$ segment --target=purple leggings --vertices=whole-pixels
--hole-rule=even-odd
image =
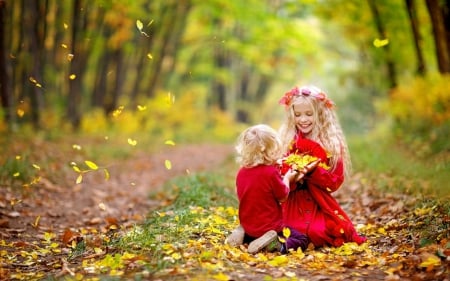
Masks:
[[[298,231],[291,227],[287,227],[290,231],[290,236],[287,238],[285,238],[282,232],[278,232],[278,236],[283,237],[286,241],[286,242],[282,247],[280,252],[283,254],[287,253],[289,249],[298,250],[296,249],[301,248],[303,251],[306,250],[310,241],[308,237],[304,234]],[[247,234],[245,234],[244,241],[244,243],[249,243],[257,238],[253,237],[252,237]]]

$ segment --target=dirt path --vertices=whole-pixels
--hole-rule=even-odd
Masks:
[[[75,176],[73,186],[68,188],[57,186],[44,179],[41,183],[30,192],[23,194],[18,194],[6,189],[0,189],[0,208],[1,220],[0,237],[7,240],[19,238],[26,240],[28,235],[32,237],[40,234],[44,231],[50,231],[61,234],[65,229],[78,229],[83,227],[109,225],[113,222],[120,223],[134,223],[143,219],[150,209],[162,204],[149,198],[150,192],[155,191],[167,181],[175,177],[215,168],[233,154],[232,147],[225,145],[188,145],[180,147],[175,146],[155,153],[151,155],[140,155],[124,162],[116,163],[108,167],[110,179],[105,181],[103,172],[100,171],[85,175],[82,183],[75,186]],[[170,170],[165,167],[165,160],[169,160],[172,166]],[[15,206],[11,206],[11,202],[15,202]]]

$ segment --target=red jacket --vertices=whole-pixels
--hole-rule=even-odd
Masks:
[[[282,211],[279,201],[285,200],[289,194],[289,190],[285,185],[282,180],[281,174],[276,166],[260,165],[252,168],[241,168],[238,172],[236,178],[236,189],[239,202],[239,220],[245,231],[249,235],[255,238],[259,237],[269,230],[282,231],[283,226]]]
[[[345,242],[356,242],[361,245],[367,238],[358,235],[351,221],[331,193],[337,190],[343,182],[344,178],[344,169],[342,161],[338,161],[337,167],[332,171],[326,169],[318,166],[310,173],[304,177],[304,183],[300,185],[294,190],[290,192],[288,199],[282,206],[285,225],[292,227],[306,234],[310,239],[313,244],[317,247],[325,245],[340,246]],[[324,149],[318,144],[310,140],[299,138],[293,150],[299,153],[307,153],[317,157],[328,163]]]

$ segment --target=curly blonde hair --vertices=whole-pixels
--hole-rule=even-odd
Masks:
[[[258,124],[248,128],[241,133],[237,141],[236,150],[238,155],[236,159],[239,164],[244,167],[253,167],[259,165],[272,165],[282,156],[283,152],[281,149],[281,141],[276,130],[265,124]]]
[[[287,93],[279,102],[286,106],[286,116],[285,120],[281,126],[279,132],[282,143],[282,151],[288,152],[297,133],[293,105],[306,102],[312,106],[314,116],[315,124],[308,138],[321,144],[330,156],[330,161],[329,165],[333,171],[341,158],[344,164],[344,170],[346,175],[350,174],[351,168],[351,162],[350,155],[345,137],[339,121],[334,109],[334,104],[328,99],[323,91],[314,86],[306,86],[299,88],[295,88]]]

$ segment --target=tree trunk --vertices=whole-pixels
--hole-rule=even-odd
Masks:
[[[72,23],[73,27],[72,32],[72,38],[71,43],[72,47],[71,52],[74,56],[70,66],[70,75],[76,75],[76,79],[69,79],[69,85],[68,106],[67,110],[68,118],[75,130],[79,129],[81,118],[81,113],[80,109],[83,91],[82,85],[85,68],[87,61],[86,44],[84,35],[86,30],[87,20],[87,12],[85,2],[84,0],[74,0],[73,7],[73,14]]]
[[[389,86],[391,89],[397,87],[397,77],[394,60],[393,60],[390,49],[389,44],[383,47],[385,51],[385,59],[388,75]],[[378,8],[376,5],[375,0],[367,0],[370,7],[371,12],[373,16],[376,28],[381,39],[386,39],[386,34],[384,25],[379,13]]]
[[[414,45],[416,53],[417,65],[417,74],[421,76],[424,76],[426,72],[426,67],[422,51],[420,41],[421,43],[421,37],[419,29],[419,23],[417,17],[415,0],[405,0],[406,4],[409,18],[412,32],[414,40]]]
[[[0,93],[1,105],[3,109],[4,113],[4,121],[10,126],[12,121],[13,116],[12,109],[12,97],[11,92],[9,89],[8,76],[6,64],[6,55],[5,44],[6,46],[5,37],[5,20],[6,0],[0,0]]]
[[[45,87],[42,74],[43,72],[43,63],[42,58],[44,51],[45,30],[46,30],[45,23],[46,1],[32,0],[28,7],[31,8],[26,18],[31,25],[27,26],[31,29],[29,34],[30,44],[28,51],[32,59],[32,64],[31,75],[29,78],[33,85],[29,92],[31,107],[31,116],[33,125],[36,129],[40,128],[40,112],[43,107],[44,95],[43,87]],[[40,6],[44,3],[44,7]]]
[[[436,56],[438,64],[438,68],[440,73],[450,73],[450,56],[448,42],[448,35],[449,29],[446,30],[445,20],[447,20],[447,25],[449,20],[444,18],[444,10],[449,8],[442,4],[441,5],[439,0],[426,0],[428,10],[431,20],[434,39],[436,51]]]

